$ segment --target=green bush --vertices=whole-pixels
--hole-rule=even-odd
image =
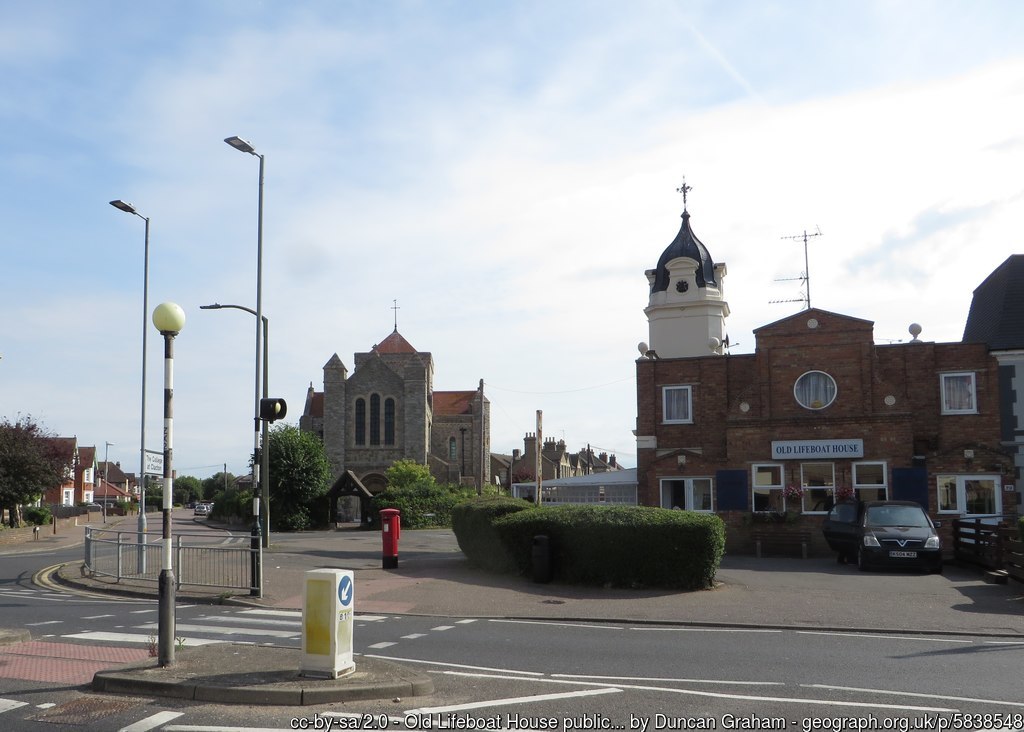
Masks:
[[[45,506],[36,507],[30,506],[23,509],[23,517],[25,522],[30,525],[46,525],[52,523],[52,515],[50,509]]]
[[[515,565],[524,573],[531,567],[533,536],[549,536],[553,575],[564,582],[632,587],[645,586],[693,590],[710,587],[724,550],[725,538],[724,522],[715,515],[648,507],[626,506],[561,505],[514,513],[495,519],[494,526]]]
[[[452,510],[452,528],[461,550],[470,563],[489,571],[498,572],[508,572],[517,571],[518,567],[504,547],[494,525],[495,520],[506,515],[532,509],[533,505],[521,499],[496,496],[483,496],[470,499],[459,504]]]
[[[210,515],[212,519],[227,520],[233,518],[246,519],[252,517],[252,493],[248,490],[240,490],[232,488],[216,493]]]
[[[440,485],[428,482],[397,489],[389,487],[374,497],[372,503],[375,514],[385,507],[399,509],[402,528],[415,529],[451,526],[452,508],[474,494],[473,489],[455,485]],[[374,525],[379,526],[379,516],[374,515]]]

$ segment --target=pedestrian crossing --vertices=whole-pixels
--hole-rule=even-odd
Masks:
[[[186,619],[178,619],[175,624],[176,643],[184,648],[224,642],[263,643],[301,647],[302,615],[301,610],[285,610],[254,608],[232,612],[205,613]],[[128,627],[120,627],[53,634],[62,639],[82,642],[151,645],[159,629],[159,622],[141,616],[156,614],[154,609],[132,611],[139,622],[130,622]],[[382,622],[390,616],[356,614],[355,625]]]

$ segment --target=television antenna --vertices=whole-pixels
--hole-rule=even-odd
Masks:
[[[795,240],[802,240],[804,249],[805,261],[805,268],[799,277],[777,279],[776,282],[787,281],[799,281],[803,283],[803,297],[795,299],[779,300],[770,301],[770,304],[793,302],[803,302],[806,309],[810,309],[811,305],[810,293],[808,243],[809,239],[823,235],[817,225],[815,233],[809,233],[805,229],[802,234],[797,235],[780,237],[782,239]]]

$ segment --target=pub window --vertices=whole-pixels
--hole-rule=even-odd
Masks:
[[[970,372],[940,374],[940,378],[942,397],[942,414],[970,414],[977,413],[975,385],[975,374]]]
[[[377,393],[370,396],[370,413],[369,417],[370,427],[370,445],[380,445],[380,397]]]
[[[1001,497],[1001,477],[992,475],[938,475],[937,480],[939,513],[953,513],[970,516],[998,515],[1002,512]]]
[[[784,511],[783,488],[783,466],[779,464],[755,464],[752,469],[753,511],[758,512],[772,511],[780,513]]]
[[[384,405],[384,445],[395,445],[395,400],[392,398],[386,398]]]
[[[661,484],[661,505],[665,508],[673,508],[699,512],[712,512],[712,478],[682,478],[680,479],[662,479]]]
[[[886,462],[860,462],[853,464],[853,482],[854,498],[863,501],[888,500]]]
[[[355,402],[355,445],[365,445],[366,439],[366,404],[365,399],[360,397]]]
[[[683,386],[663,386],[663,423],[693,423],[692,412],[692,391],[689,385]]]
[[[832,404],[836,397],[837,391],[836,383],[831,376],[821,371],[808,371],[798,378],[794,385],[794,395],[798,403],[805,408],[814,410],[823,409]]]
[[[801,485],[803,490],[802,503],[804,512],[811,513],[820,513],[829,511],[834,503],[834,465],[830,463],[816,463],[801,463]]]

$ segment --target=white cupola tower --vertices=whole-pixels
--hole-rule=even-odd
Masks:
[[[649,303],[645,310],[649,326],[648,348],[656,358],[682,358],[706,356],[723,353],[728,344],[725,321],[729,313],[729,305],[724,299],[723,281],[727,273],[725,263],[715,264],[707,248],[692,232],[689,213],[686,208],[686,194],[691,188],[684,183],[679,191],[683,193],[684,203],[681,228],[675,238],[662,254],[655,269],[645,271],[651,289]]]

